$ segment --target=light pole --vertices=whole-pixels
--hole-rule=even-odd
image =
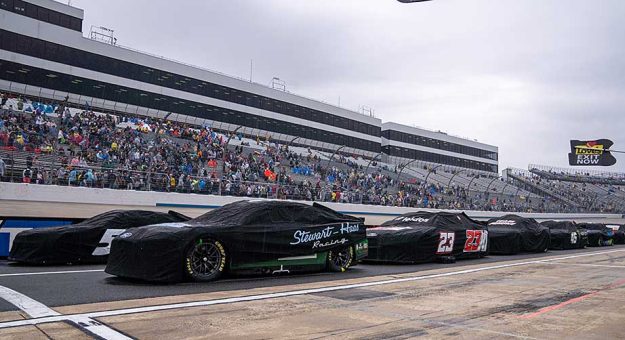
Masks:
[[[224,147],[224,152],[228,150],[227,149],[231,139],[238,131],[240,129],[244,126],[240,125],[233,131],[232,132],[229,136],[227,141]]]
[[[230,134],[225,145],[224,144],[222,155],[222,173],[225,172],[225,165],[226,157],[228,150],[228,146],[232,137],[236,134],[239,129],[243,127],[244,126],[240,125]]]
[[[429,170],[427,176],[426,174],[425,181],[425,182],[427,186],[427,181],[431,173],[433,172],[440,167],[444,165],[442,164],[440,164],[436,166]]]
[[[327,163],[326,168],[329,168],[330,164],[330,163],[333,159],[336,154],[341,150],[347,146],[344,145],[336,149],[329,159],[328,159]]]
[[[447,186],[448,188],[450,187],[454,177],[459,174],[463,172],[469,170],[467,169],[460,169],[462,170],[458,171],[452,175],[452,176],[449,181]]]
[[[301,138],[302,137],[296,137],[294,138],[290,141],[289,142],[287,145],[286,150],[287,148],[287,152],[288,150],[294,141],[295,141]]]
[[[491,181],[484,192],[485,193],[489,193],[489,190],[491,186],[495,181],[499,179],[498,177],[494,177],[492,181],[491,179]]]
[[[399,166],[401,169],[399,173],[398,174],[396,181],[398,186],[399,186],[399,183],[400,177],[406,167],[411,164],[418,160],[416,159],[414,159],[409,162],[401,165]]]
[[[381,153],[378,154],[371,159],[368,163],[368,164],[365,169],[365,174],[367,174],[369,168],[372,163],[373,162],[379,157],[383,154]]]

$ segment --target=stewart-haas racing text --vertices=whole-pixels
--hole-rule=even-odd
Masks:
[[[289,244],[295,245],[313,242],[312,249],[326,247],[338,244],[343,244],[348,242],[346,238],[331,240],[326,240],[338,235],[344,235],[360,231],[360,224],[346,222],[338,225],[326,227],[320,231],[314,232],[303,230],[296,230],[293,235],[293,241]]]

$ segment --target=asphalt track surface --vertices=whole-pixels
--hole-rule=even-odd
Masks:
[[[361,264],[344,273],[328,273],[290,274],[275,276],[226,277],[214,282],[204,283],[190,282],[166,285],[120,279],[103,272],[104,265],[62,266],[28,266],[18,265],[5,261],[0,261],[0,285],[14,290],[46,305],[51,307],[169,296],[241,290],[268,287],[275,287],[324,282],[398,274],[415,273],[444,268],[449,269],[481,264],[485,265],[505,261],[536,259],[548,256],[564,256],[608,250],[625,250],[625,245],[618,246],[560,251],[551,251],[544,253],[524,254],[505,256],[491,256],[481,259],[459,261],[452,264],[433,263],[410,265]],[[13,305],[0,299],[0,312],[19,310]]]

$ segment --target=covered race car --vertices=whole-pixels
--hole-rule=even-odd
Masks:
[[[502,217],[488,220],[489,242],[489,252],[492,254],[515,254],[521,252],[546,252],[550,246],[550,233],[548,228],[539,224],[536,220],[529,218],[525,218],[515,215],[506,215]]]
[[[604,224],[598,223],[579,223],[578,225],[579,227],[587,230],[588,238],[588,246],[596,247],[603,246],[612,246],[614,243],[614,230],[608,227]]]
[[[106,263],[109,253],[111,240],[126,229],[155,223],[174,222],[182,222],[190,218],[172,211],[166,213],[138,210],[113,210],[93,217],[76,224],[57,227],[44,228],[21,231],[15,238],[8,259],[14,261],[29,264],[63,264],[94,263]]]
[[[547,221],[540,223],[549,228],[551,242],[550,249],[554,249],[558,250],[584,248],[588,242],[588,234],[586,230],[577,226],[575,222],[569,221]]]
[[[625,244],[625,228],[623,225],[615,224],[606,224],[607,227],[613,230],[614,234],[613,240],[614,244]]]
[[[365,261],[373,261],[403,263],[410,263],[427,262],[436,260],[449,261],[454,261],[455,259],[480,257],[486,254],[488,246],[488,232],[483,224],[473,220],[463,213],[437,212],[417,212],[405,214],[384,223],[380,227],[367,228],[367,237],[369,244],[369,254]]]
[[[282,273],[328,269],[332,271],[344,271],[366,256],[367,250],[366,234],[362,219],[339,213],[318,204],[310,205],[293,202],[264,200],[260,201],[241,201],[229,204],[186,222],[150,225],[128,231],[113,240],[110,257],[105,271],[116,276],[160,282],[178,282],[188,279],[199,281],[208,281],[216,279],[226,271],[233,273]]]

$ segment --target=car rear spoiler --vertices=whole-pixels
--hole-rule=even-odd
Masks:
[[[180,219],[183,221],[187,221],[192,219],[191,217],[187,216],[176,211],[170,210],[168,212],[169,216],[170,215]]]

